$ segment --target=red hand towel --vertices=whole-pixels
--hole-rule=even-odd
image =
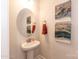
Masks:
[[[32,28],[32,33],[34,33],[35,29],[35,25],[33,25]]]
[[[45,34],[43,35],[47,34],[47,28],[46,24],[43,24],[42,33],[43,34]]]

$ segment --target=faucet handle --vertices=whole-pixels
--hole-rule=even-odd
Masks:
[[[30,38],[26,40],[27,43],[31,42],[31,38]]]

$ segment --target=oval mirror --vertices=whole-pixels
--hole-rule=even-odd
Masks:
[[[30,10],[25,8],[26,9],[22,9],[19,13],[17,17],[17,26],[19,31],[24,37],[28,37],[31,36],[32,32],[32,26],[31,26],[34,18],[33,14]]]

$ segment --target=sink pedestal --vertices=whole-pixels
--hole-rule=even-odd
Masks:
[[[32,50],[28,51],[27,52],[27,59],[34,59],[34,51]]]
[[[22,50],[27,52],[27,59],[34,59],[34,49],[36,49],[40,44],[40,42],[36,40],[33,41],[29,42],[27,42],[27,41],[23,43],[22,42],[21,48],[24,49]]]

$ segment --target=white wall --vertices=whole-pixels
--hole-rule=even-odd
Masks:
[[[22,40],[25,40],[27,38],[23,37],[19,32],[17,28],[16,21],[17,20],[17,16],[19,13],[23,8],[26,8],[32,11],[35,17],[35,20],[37,21],[39,16],[38,14],[40,13],[38,11],[39,11],[39,7],[38,7],[39,6],[39,0],[9,0],[9,26],[11,27],[9,29],[10,29],[10,59],[27,59],[25,58],[25,53],[21,50],[20,46],[22,41]],[[38,22],[37,23],[38,24]],[[31,1],[31,2],[30,2]],[[38,35],[37,36],[38,36]],[[38,38],[38,37],[37,38]]]
[[[62,3],[66,1],[69,1],[67,0],[40,0],[40,27],[42,27],[42,24],[43,20],[47,20],[48,34],[45,38],[45,36],[41,34],[42,31],[40,31],[40,36],[41,46],[41,54],[48,59],[77,59],[77,40],[78,40],[77,36],[78,38],[77,34],[78,36],[77,31],[78,33],[77,28],[77,23],[78,25],[77,20],[78,22],[77,17],[78,19],[77,14],[77,0],[72,0],[72,37],[71,44],[67,44],[61,43],[55,41],[55,34],[54,36],[55,32],[55,6]],[[40,29],[42,30],[42,28]]]
[[[2,0],[0,1],[1,3],[0,7],[1,5],[1,57],[0,55],[1,59],[9,59],[9,22],[8,18],[9,20],[8,15],[8,0]]]
[[[55,16],[53,14],[53,1],[55,0],[40,0],[40,35],[41,49],[41,53],[45,58],[50,59],[51,59],[51,54],[49,53],[53,53],[53,52],[52,48],[53,44],[53,39],[54,37],[52,36],[55,34],[51,33],[55,31],[54,30],[52,27],[54,27],[54,20],[52,19],[55,19],[51,16]],[[46,20],[48,29],[48,35],[45,36],[41,34],[42,32],[42,24],[44,20]],[[52,44],[52,45],[51,47],[51,42]],[[53,37],[52,39],[51,37],[52,37]],[[52,22],[53,22],[53,23],[52,24]],[[46,37],[46,38],[45,39],[45,37]],[[52,56],[53,56],[53,55],[52,54]]]

